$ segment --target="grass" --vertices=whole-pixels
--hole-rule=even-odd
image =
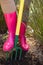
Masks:
[[[41,41],[42,44],[43,42],[43,0],[33,0],[30,6],[30,10],[29,19],[30,26],[33,28],[35,37],[40,41]]]

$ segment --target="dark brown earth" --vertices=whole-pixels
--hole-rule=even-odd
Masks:
[[[7,35],[5,34],[0,34],[0,65],[43,65],[43,46],[40,46],[37,41],[32,37],[34,36],[32,36],[29,38],[27,38],[27,41],[30,45],[30,50],[28,52],[24,52],[22,53],[22,57],[20,61],[19,62],[18,58],[16,62],[14,58],[14,53],[13,56],[12,62],[10,56],[9,57],[9,58],[6,62],[6,54],[7,53],[3,52],[2,47],[5,40],[4,38],[3,40],[3,36]]]

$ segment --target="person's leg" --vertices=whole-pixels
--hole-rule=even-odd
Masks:
[[[0,1],[1,5],[1,6],[3,13],[11,13],[16,11],[16,8],[14,0],[2,0]]]
[[[15,33],[15,27],[17,26],[15,25],[17,21],[17,16],[16,16],[16,12],[15,11],[16,11],[16,8],[15,8],[15,3],[14,3],[14,0],[7,0],[7,1],[6,0],[3,1],[3,0],[1,0],[1,5],[4,15],[6,21],[7,27],[8,27],[9,35],[8,38],[5,43],[4,43],[3,48],[4,51],[10,51],[13,47],[14,46],[14,33]],[[25,23],[22,22],[21,24],[20,35],[19,35],[19,39],[21,44],[21,46],[24,51],[27,51],[29,49],[29,46],[27,45],[27,43],[26,43],[26,38],[25,38],[25,30],[26,30]],[[4,2],[4,1],[6,1]],[[22,30],[23,29],[23,30]],[[22,33],[21,33],[22,32]]]
[[[16,9],[15,5],[14,0],[1,0],[1,6],[5,20],[5,22],[6,22],[9,33],[8,32],[8,37],[3,46],[3,51],[10,51],[14,46],[14,40],[16,27],[17,18]]]
[[[28,19],[29,15],[29,8],[31,0],[25,0],[24,6],[23,19],[23,23],[21,24],[20,33],[19,39],[21,44],[22,49],[25,51],[29,50],[30,46],[29,43],[27,44],[25,35],[27,24]]]

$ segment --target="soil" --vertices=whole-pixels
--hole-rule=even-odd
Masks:
[[[22,55],[22,57],[20,61],[17,59],[15,62],[14,53],[13,55],[13,59],[11,61],[10,55],[7,61],[6,59],[6,55],[5,51],[4,53],[2,49],[4,41],[6,40],[2,38],[4,37],[3,36],[7,35],[5,34],[0,34],[0,65],[43,65],[43,46],[40,45],[37,40],[34,39],[33,36],[28,37],[30,38],[26,37],[27,41],[30,45],[30,50],[27,51],[29,52],[24,52],[23,50]]]

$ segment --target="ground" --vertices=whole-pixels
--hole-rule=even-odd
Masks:
[[[5,40],[3,40],[3,36],[7,35],[5,34],[0,34],[0,65],[43,65],[43,46],[40,45],[37,40],[35,40],[33,36],[28,37],[30,38],[26,37],[27,41],[30,45],[30,50],[27,51],[29,52],[23,52],[21,61],[17,61],[19,60],[15,61],[13,58],[12,62],[9,58],[6,62],[6,56],[5,58],[6,54],[7,53],[3,52],[2,47]]]

